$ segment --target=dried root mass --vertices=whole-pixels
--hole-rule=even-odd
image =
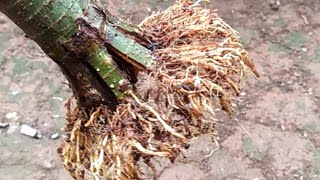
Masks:
[[[90,112],[79,109],[68,104],[67,124],[65,129],[69,139],[59,148],[59,152],[64,162],[65,166],[76,179],[90,178],[113,179],[141,179],[144,175],[141,171],[141,161],[147,164],[156,175],[156,171],[150,160],[154,157],[166,157],[173,162],[183,148],[190,140],[203,134],[213,134],[215,122],[215,109],[221,108],[231,115],[232,111],[230,98],[240,93],[238,85],[246,74],[246,70],[250,70],[259,76],[246,51],[240,43],[235,31],[218,16],[213,10],[205,9],[187,0],[180,0],[166,10],[149,16],[140,24],[141,34],[144,38],[149,40],[152,45],[153,53],[157,58],[156,64],[146,73],[140,73],[133,92],[127,92],[127,96],[112,115],[104,106]]]

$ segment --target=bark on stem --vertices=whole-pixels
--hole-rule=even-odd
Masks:
[[[126,85],[124,80],[128,78],[134,83],[133,69],[143,69],[148,66],[153,62],[148,49],[136,42],[136,39],[129,38],[124,32],[128,32],[132,33],[136,30],[133,26],[129,26],[107,13],[99,5],[93,4],[88,0],[0,0],[0,11],[4,13],[20,27],[26,34],[30,38],[36,42],[50,58],[56,62],[68,80],[75,96],[82,107],[89,109],[104,104],[108,106],[113,111],[118,102],[117,98],[122,97],[123,93],[121,85]],[[117,59],[116,63],[107,50],[113,51],[110,53]],[[119,66],[123,72],[118,68]]]

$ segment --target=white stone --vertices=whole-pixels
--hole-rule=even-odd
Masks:
[[[55,133],[51,135],[51,139],[57,139],[59,137],[59,133]]]
[[[27,136],[37,138],[41,138],[41,136],[37,131],[37,130],[27,125],[22,125],[21,128],[20,133]]]
[[[4,116],[8,119],[13,120],[17,120],[18,119],[18,115],[17,112],[10,112],[8,113]]]
[[[5,128],[9,126],[9,124],[8,123],[4,123],[0,122],[0,128]]]

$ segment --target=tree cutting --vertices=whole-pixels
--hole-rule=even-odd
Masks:
[[[203,1],[179,0],[165,10],[154,13],[146,18],[138,25],[132,24],[114,16],[98,2],[93,0],[0,0],[0,10],[25,32],[27,37],[35,41],[48,56],[57,64],[68,81],[74,96],[65,104],[67,112],[64,131],[66,138],[58,150],[65,167],[74,179],[143,179],[149,171],[156,177],[157,173],[153,160],[158,157],[167,158],[173,163],[190,142],[201,135],[208,134],[214,139],[217,120],[216,109],[223,109],[229,116],[233,116],[232,99],[240,94],[242,83],[249,71],[259,78],[258,73],[247,52],[241,44],[237,32],[221,19],[216,12],[201,5]]]

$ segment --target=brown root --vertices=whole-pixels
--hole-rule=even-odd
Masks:
[[[220,18],[214,11],[200,7],[188,0],[180,0],[166,10],[146,18],[140,25],[141,35],[155,45],[153,54],[159,61],[147,72],[141,72],[138,77],[134,92],[127,92],[127,96],[112,114],[103,105],[90,114],[85,110],[71,107],[71,103],[67,103],[67,122],[65,130],[68,137],[66,141],[59,149],[59,153],[64,161],[64,165],[74,178],[79,179],[99,178],[104,179],[141,179],[144,175],[138,162],[144,162],[155,175],[156,170],[150,159],[154,157],[166,157],[173,162],[179,154],[181,149],[192,139],[203,134],[214,134],[214,126],[216,122],[215,109],[221,108],[232,115],[231,97],[241,93],[238,84],[243,80],[247,68],[259,76],[246,51],[240,43],[235,31]]]

